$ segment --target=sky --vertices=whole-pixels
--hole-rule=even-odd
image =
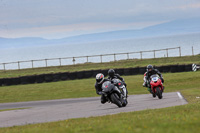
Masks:
[[[40,37],[48,39],[57,39],[77,35],[94,33],[110,31],[132,29],[141,29],[149,26],[171,21],[178,19],[187,19],[196,17],[200,17],[200,0],[0,0],[0,37],[10,38],[27,37]]]

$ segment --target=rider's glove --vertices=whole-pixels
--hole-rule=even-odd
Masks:
[[[162,83],[164,83],[164,79],[162,77],[161,79]]]
[[[124,81],[123,83],[125,86],[126,88],[127,85]]]
[[[97,93],[100,95],[102,95],[102,92]]]

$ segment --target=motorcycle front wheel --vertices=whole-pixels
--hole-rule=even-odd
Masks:
[[[120,100],[120,98],[117,93],[112,93],[114,94],[110,94],[112,95],[110,96],[113,103],[117,105],[118,107],[122,107],[123,106]]]
[[[159,99],[162,99],[162,92],[159,87],[156,87],[156,93]]]

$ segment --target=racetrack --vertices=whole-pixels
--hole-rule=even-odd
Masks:
[[[28,108],[26,109],[12,110],[8,111],[4,111],[0,112],[0,127],[7,127],[19,125],[24,125],[28,124],[48,122],[55,121],[64,120],[72,118],[77,118],[95,116],[99,116],[119,113],[122,112],[127,112],[143,110],[148,109],[153,109],[181,105],[187,104],[187,101],[183,98],[179,92],[173,92],[169,93],[163,93],[163,99],[153,98],[151,94],[133,95],[128,96],[128,102],[129,102],[127,106],[123,108],[119,108],[115,105],[110,103],[102,104],[100,102],[100,97],[83,98],[69,99],[54,100],[42,101],[27,102],[13,103],[8,103],[0,104],[0,110],[4,109],[19,108]]]

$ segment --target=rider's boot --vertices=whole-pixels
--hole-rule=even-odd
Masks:
[[[151,88],[148,88],[148,91],[153,95],[151,96],[156,97],[156,94],[153,93]]]
[[[151,88],[148,87],[147,89],[152,95],[152,92]]]
[[[163,85],[163,93],[165,88]]]

